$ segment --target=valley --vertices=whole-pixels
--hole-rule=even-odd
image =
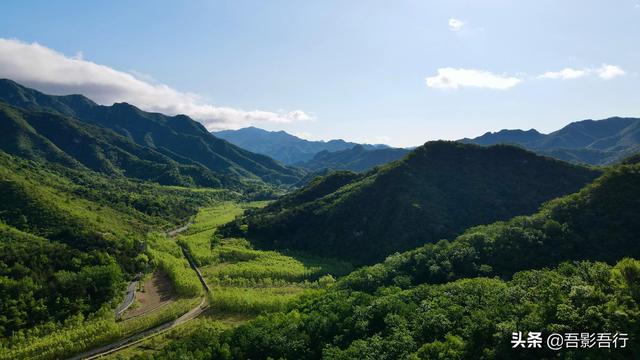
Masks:
[[[633,339],[640,333],[639,261],[640,167],[637,154],[606,166],[579,165],[543,156],[516,146],[501,144],[484,146],[450,141],[431,141],[412,150],[354,148],[315,156],[335,165],[304,170],[258,155],[216,138],[190,118],[149,113],[126,105],[101,106],[79,96],[50,96],[6,80],[0,82],[0,296],[0,359],[75,359],[103,357],[113,359],[351,359],[355,358],[408,359],[532,358],[509,347],[510,334],[519,331],[603,331],[626,334]],[[637,341],[622,349],[566,350],[563,358],[632,358],[639,350]],[[353,165],[351,151],[364,165],[369,154],[385,151],[399,156],[349,172],[333,156]],[[550,359],[555,353],[544,350],[537,354]]]

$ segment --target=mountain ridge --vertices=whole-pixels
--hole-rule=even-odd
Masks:
[[[210,134],[203,125],[185,115],[168,116],[158,113],[145,112],[132,105],[125,103],[116,103],[110,106],[100,105],[81,95],[52,96],[20,85],[8,79],[1,79],[0,84],[0,101],[27,111],[56,114],[112,131],[138,145],[160,154],[178,163],[198,164],[217,174],[236,179],[237,182],[245,181],[262,182],[278,186],[294,184],[306,174],[303,170],[283,165],[265,155],[255,154],[216,137]]]
[[[640,150],[640,118],[612,117],[600,120],[594,120],[590,119],[573,122],[560,129],[547,134],[541,133],[534,129],[526,131],[516,129],[512,130],[504,129],[497,132],[488,132],[475,138],[465,138],[458,141],[466,143],[472,143],[485,146],[502,143],[518,145],[541,154],[576,163],[583,163],[593,165],[605,165],[614,163]]]
[[[270,156],[275,159],[285,164],[293,164],[311,160],[314,155],[322,151],[327,150],[332,152],[350,149],[354,146],[361,145],[367,149],[373,149],[386,148],[389,146],[380,144],[375,145],[367,144],[358,144],[340,139],[313,141],[300,138],[283,131],[269,131],[252,126],[236,130],[224,130],[212,133],[215,135],[245,149]]]

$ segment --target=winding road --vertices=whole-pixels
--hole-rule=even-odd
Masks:
[[[175,320],[170,321],[128,337],[92,350],[82,353],[68,359],[70,360],[89,359],[94,359],[111,354],[128,347],[135,345],[160,334],[170,330],[177,326],[195,318],[204,312],[208,306],[208,297],[209,287],[201,273],[193,261],[191,256],[187,249],[181,246],[184,255],[192,268],[196,273],[200,280],[205,292],[204,296],[199,304]],[[165,233],[172,238],[179,233],[184,231],[188,228],[189,224]],[[123,304],[121,304],[119,308],[125,305],[131,293],[129,291],[132,287],[133,283],[131,283],[128,288],[127,298]],[[130,306],[135,296],[131,295],[131,301],[122,311],[126,310],[126,307]],[[133,294],[135,294],[135,287],[133,287]]]

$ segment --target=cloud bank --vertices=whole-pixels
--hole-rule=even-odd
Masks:
[[[567,80],[580,78],[590,76],[596,76],[603,80],[608,80],[627,74],[620,66],[604,64],[596,68],[585,68],[579,69],[569,68],[565,68],[559,71],[549,71],[535,77],[529,77],[525,75],[514,76],[500,75],[482,70],[446,67],[437,69],[437,74],[426,78],[427,87],[439,89],[456,89],[464,87],[486,88],[500,90],[507,90],[526,80],[535,79],[554,79]]]
[[[595,75],[604,80],[609,80],[620,76],[625,75],[625,71],[620,67],[615,65],[604,64],[597,68],[584,68],[580,69],[566,68],[559,71],[554,71],[547,72],[537,77],[541,78],[552,79],[559,79],[564,80],[580,78],[582,77]]]
[[[511,88],[521,82],[520,78],[497,75],[490,72],[481,70],[456,68],[447,67],[437,69],[437,75],[426,78],[426,83],[428,87],[446,89],[444,88],[457,89],[460,87],[470,87],[485,88],[503,90]]]
[[[85,60],[81,52],[69,58],[63,54],[36,43],[25,43],[17,40],[0,38],[0,78],[8,78],[25,85],[50,94],[82,94],[101,104],[110,105],[116,102],[127,102],[137,106],[144,110],[171,114],[186,114],[201,122],[210,130],[235,128],[262,123],[284,123],[313,120],[313,117],[301,110],[272,112],[259,110],[248,111],[227,107],[214,106],[205,102],[196,94],[178,91],[166,85],[153,82],[143,76],[120,71]]]

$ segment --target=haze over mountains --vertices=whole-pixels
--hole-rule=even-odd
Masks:
[[[368,149],[362,145],[357,145],[349,149],[331,152],[326,149],[318,153],[311,159],[307,161],[293,164],[310,171],[321,171],[325,169],[338,170],[347,170],[357,172],[365,172],[377,166],[382,165],[400,159],[411,151],[407,149],[397,148],[390,148]]]
[[[602,165],[614,163],[640,150],[640,118],[629,118],[613,117],[608,119],[598,120],[585,120],[571,123],[561,129],[549,134],[543,134],[534,129],[526,130],[503,130],[494,133],[488,132],[481,136],[472,139],[466,138],[459,141],[483,145],[492,145],[501,143],[518,145],[535,152],[571,162],[595,165]]]
[[[294,164],[304,162],[312,159],[315,154],[325,150],[331,152],[350,149],[357,145],[361,145],[365,149],[373,149],[388,148],[388,145],[381,145],[359,144],[351,142],[347,142],[341,139],[326,141],[312,141],[303,139],[287,133],[283,131],[268,131],[254,127],[249,127],[237,130],[227,130],[214,132],[215,136],[226,140],[236,145],[251,151],[269,156],[286,164]]]

